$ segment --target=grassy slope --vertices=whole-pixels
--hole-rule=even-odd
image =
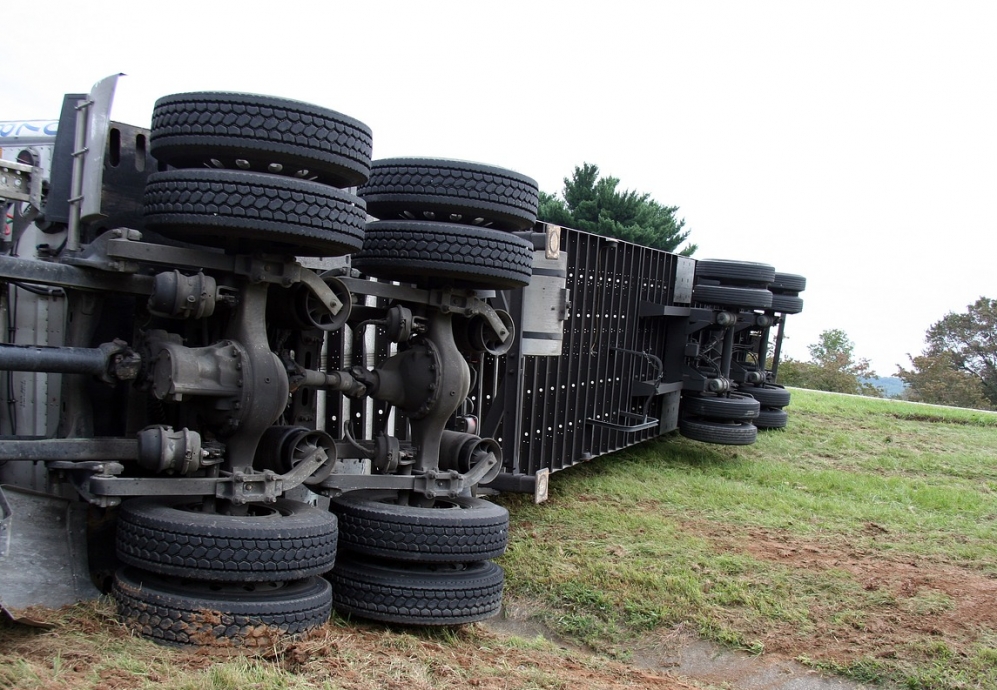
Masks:
[[[867,681],[890,679],[921,688],[997,687],[997,415],[794,390],[789,429],[761,434],[756,445],[743,448],[709,446],[674,437],[554,475],[551,502],[536,507],[522,497],[504,497],[513,515],[512,545],[504,560],[511,594],[542,602],[540,616],[562,633],[606,651],[625,654],[639,636],[690,622],[707,637],[755,651],[785,654]]]

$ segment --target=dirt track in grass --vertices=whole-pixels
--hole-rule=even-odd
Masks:
[[[745,554],[762,561],[776,562],[791,568],[810,571],[840,570],[847,573],[867,591],[881,594],[881,605],[863,611],[862,619],[843,623],[833,610],[835,602],[826,602],[827,611],[813,616],[817,627],[803,634],[793,626],[770,625],[761,635],[767,652],[834,662],[844,667],[864,656],[889,658],[919,638],[944,642],[954,653],[968,653],[968,646],[978,641],[980,629],[997,629],[997,580],[948,561],[919,559],[908,554],[891,554],[882,550],[867,550],[838,536],[813,539],[755,528],[732,532],[729,526],[705,525],[685,526],[711,540],[717,547],[726,551]],[[864,528],[869,539],[888,536],[884,528],[868,522]]]

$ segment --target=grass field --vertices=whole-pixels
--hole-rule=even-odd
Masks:
[[[923,406],[884,400],[794,390],[789,429],[760,434],[757,444],[747,447],[706,446],[679,438],[668,438],[554,475],[550,502],[536,507],[522,497],[503,498],[513,516],[513,537],[505,560],[510,594],[543,602],[541,617],[559,633],[624,659],[637,638],[681,624],[693,624],[702,636],[757,653],[787,655],[862,681],[892,680],[912,688],[997,688],[997,414]]]
[[[928,689],[997,688],[997,415],[794,390],[789,429],[760,434],[758,444],[747,447],[710,446],[673,436],[553,475],[550,501],[536,507],[527,496],[501,496],[512,515],[510,547],[501,562],[507,573],[506,596],[532,611],[537,620],[565,639],[589,646],[596,654],[579,656],[543,641],[501,637],[478,626],[445,631],[401,631],[335,619],[308,639],[288,643],[257,658],[229,658],[160,647],[131,637],[116,621],[107,601],[85,604],[63,612],[51,631],[0,624],[0,688],[171,688],[186,690],[398,687],[403,688],[533,688],[688,687],[672,679],[628,666],[634,649],[647,648],[677,629],[692,629],[705,638],[765,656],[789,657],[857,680]]]

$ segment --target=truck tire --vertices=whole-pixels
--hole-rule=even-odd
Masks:
[[[804,291],[806,287],[806,278],[803,276],[792,274],[776,272],[773,280],[768,288],[774,293],[796,295],[800,292]]]
[[[700,418],[688,417],[680,419],[679,426],[680,434],[685,437],[702,442],[726,445],[749,445],[755,442],[757,435],[757,428],[751,422],[710,420]]]
[[[210,245],[244,252],[267,251],[305,256],[341,256],[357,250],[363,245],[366,211],[362,200],[351,194],[314,182],[239,171],[223,170],[191,169],[150,174],[145,188],[144,213],[146,226],[169,237],[190,243]]]
[[[367,203],[368,211],[380,220],[398,219],[439,221],[473,225],[513,231],[532,227],[536,220],[539,192],[536,180],[510,170],[483,164],[443,159],[393,158],[373,161],[369,181],[357,192]]]
[[[767,264],[717,259],[704,259],[697,261],[695,272],[697,278],[717,279],[725,284],[743,285],[753,287],[767,287],[773,280],[775,276],[775,268]]]
[[[216,92],[170,94],[159,99],[154,106],[150,136],[150,153],[161,162],[180,168],[220,167],[278,174],[312,180],[337,187],[356,186],[366,181],[369,173],[373,134],[367,125],[343,114],[303,102],[260,95]]]
[[[338,529],[335,515],[303,503],[282,499],[272,504],[251,504],[249,516],[233,516],[199,512],[200,504],[188,497],[132,499],[123,503],[119,515],[116,541],[117,557],[124,563],[156,574],[216,582],[269,582],[298,579],[325,573],[333,567],[337,549]]]
[[[802,312],[803,308],[803,300],[798,297],[776,293],[772,295],[772,304],[770,308],[772,311],[787,314],[797,314]]]
[[[333,606],[340,613],[379,621],[409,625],[442,626],[478,622],[496,615],[501,607],[504,574],[501,568],[490,560],[461,564],[405,564],[362,560],[343,557],[329,576],[333,586]]]
[[[739,390],[742,393],[749,395],[757,400],[762,407],[771,408],[781,408],[789,405],[791,397],[791,393],[783,387],[771,384],[764,384],[760,385],[742,385]]]
[[[485,560],[501,556],[505,551],[508,539],[509,514],[505,508],[479,498],[463,497],[437,499],[434,507],[420,507],[398,504],[396,491],[353,491],[332,499],[330,508],[339,518],[339,548],[345,551],[388,559],[418,562],[455,563]]]
[[[762,408],[757,418],[753,423],[760,429],[778,429],[785,428],[788,423],[788,415],[784,410],[777,408]]]
[[[532,275],[533,245],[516,235],[493,229],[423,221],[381,221],[368,224],[362,251],[353,256],[353,266],[369,276],[403,282],[420,283],[428,279],[464,287],[484,289],[502,289],[526,287]]]
[[[750,421],[757,416],[760,408],[758,401],[747,395],[738,393],[731,393],[726,396],[706,394],[700,395],[686,395],[681,398],[681,408],[683,412],[690,416],[702,417],[723,420],[735,420]]]
[[[771,306],[773,294],[766,289],[728,286],[724,285],[712,285],[698,284],[693,287],[693,301],[698,303],[728,307],[742,307],[752,309],[766,309]]]
[[[116,602],[120,619],[137,633],[156,642],[182,646],[237,647],[256,649],[270,648],[288,636],[300,634],[324,624],[331,613],[332,597],[331,586],[326,580],[316,577],[290,582],[218,585],[166,578],[131,568],[121,568],[115,575],[111,593]]]

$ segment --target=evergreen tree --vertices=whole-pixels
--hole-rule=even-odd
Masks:
[[[598,166],[586,163],[576,168],[570,178],[565,178],[561,197],[541,192],[538,217],[543,221],[673,252],[688,238],[689,231],[683,231],[685,220],[674,217],[678,206],[664,206],[651,198],[650,194],[618,189],[619,179],[612,177],[600,177]],[[690,244],[677,253],[689,256],[697,249],[696,244]]]

